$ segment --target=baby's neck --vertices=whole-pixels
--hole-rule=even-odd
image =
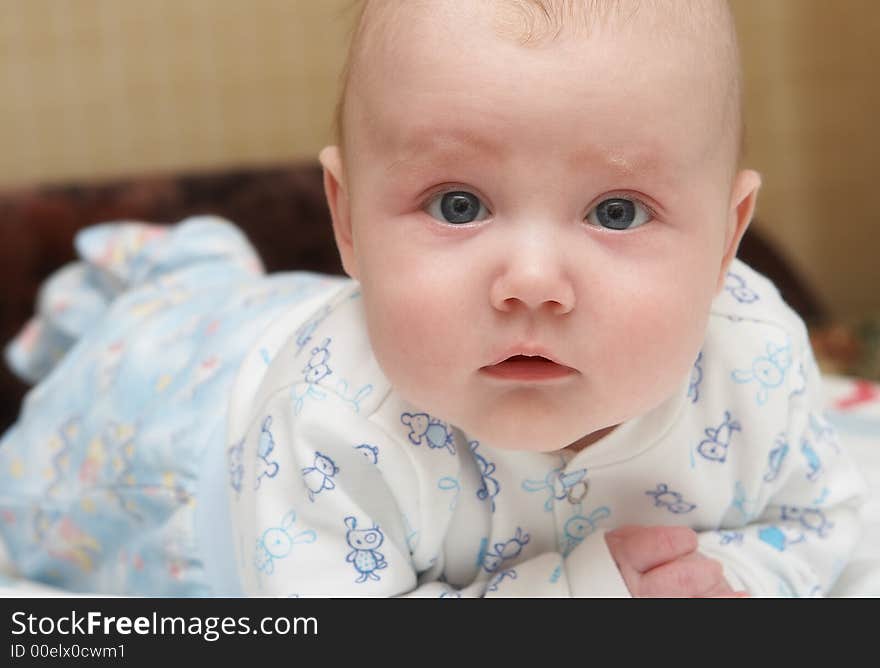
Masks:
[[[616,429],[618,425],[613,425],[589,434],[579,439],[565,448],[563,449],[570,452],[579,452],[590,445],[591,445],[609,434]]]

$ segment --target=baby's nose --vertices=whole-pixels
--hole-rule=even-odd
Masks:
[[[495,309],[504,312],[514,312],[518,310],[545,310],[554,315],[564,315],[572,311],[575,305],[575,297],[574,286],[559,263],[523,259],[511,261],[492,283],[490,291],[490,302]]]
[[[501,300],[497,303],[493,303],[496,309],[505,312],[512,312],[519,309],[528,310],[537,310],[545,306],[552,315],[565,315],[571,311],[570,300],[545,299],[538,297],[525,296],[527,297],[508,297]]]

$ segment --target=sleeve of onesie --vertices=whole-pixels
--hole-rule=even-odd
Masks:
[[[763,452],[764,461],[757,463],[761,496],[756,499],[739,498],[739,508],[748,519],[744,527],[702,532],[699,539],[701,552],[722,562],[730,586],[757,596],[815,596],[827,593],[853,552],[860,534],[860,509],[866,494],[865,482],[851,459],[837,440],[834,430],[822,415],[820,374],[806,336],[802,333],[800,359],[794,358],[790,378],[787,426]]]
[[[605,548],[590,552],[590,542],[583,543],[565,559],[558,553],[543,553],[490,576],[479,576],[461,589],[446,583],[442,575],[447,533],[453,513],[448,503],[436,504],[436,480],[454,480],[464,460],[447,452],[403,445],[382,426],[357,414],[358,407],[318,384],[301,383],[275,392],[254,414],[243,441],[230,449],[233,481],[232,511],[236,555],[243,591],[250,596],[426,596],[446,597],[515,596],[629,595]],[[587,590],[576,574],[590,572],[595,582],[597,568],[607,575],[604,591]]]

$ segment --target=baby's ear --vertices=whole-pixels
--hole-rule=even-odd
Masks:
[[[761,176],[755,170],[742,170],[736,175],[731,192],[731,197],[725,233],[724,253],[716,288],[716,293],[720,292],[724,286],[728,269],[736,254],[741,240],[751,221],[755,209],[758,192],[761,186]]]
[[[341,151],[337,145],[325,147],[319,154],[319,159],[323,167],[323,180],[325,193],[330,211],[335,239],[345,272],[352,278],[357,278],[357,269],[353,247],[350,211],[350,204],[344,175]]]

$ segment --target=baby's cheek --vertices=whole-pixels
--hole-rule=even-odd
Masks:
[[[419,281],[417,277],[411,276],[404,280],[391,280],[371,286],[366,301],[368,326],[374,351],[384,371],[395,385],[404,386],[429,380],[441,380],[451,361],[451,355],[461,341],[463,332],[463,321],[460,302],[447,291],[438,288],[435,281]]]
[[[645,293],[629,302],[630,308],[623,312],[620,330],[627,333],[627,337],[621,337],[616,346],[609,342],[609,349],[616,351],[617,364],[611,370],[616,378],[635,388],[647,403],[659,402],[678,387],[689,374],[703,341],[708,308],[697,302],[698,297],[658,292]]]

